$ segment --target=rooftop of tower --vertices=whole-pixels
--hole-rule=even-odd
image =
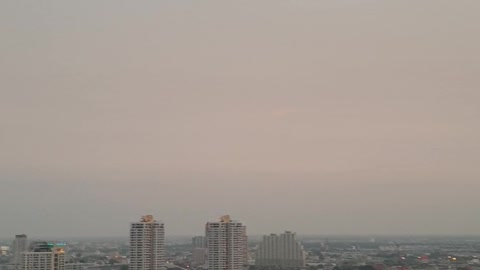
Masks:
[[[226,223],[231,222],[231,220],[230,215],[224,215],[220,217],[220,222]]]
[[[152,223],[155,222],[153,215],[144,215],[146,216],[142,216],[142,219],[141,217],[140,222],[148,223]]]

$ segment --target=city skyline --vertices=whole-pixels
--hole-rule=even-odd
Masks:
[[[205,246],[205,239],[198,236],[186,242],[169,243],[165,254],[168,261],[162,269],[183,270],[191,269],[196,270],[232,269],[253,270],[283,269],[316,270],[414,270],[427,269],[450,270],[478,269],[480,265],[478,250],[479,238],[462,239],[458,237],[448,238],[411,237],[403,238],[368,238],[358,239],[346,237],[334,239],[322,239],[310,237],[297,241],[294,233],[287,231],[280,234],[273,233],[249,243],[248,254],[248,264],[219,265],[211,267],[202,263],[202,253],[194,254]],[[98,238],[94,239],[70,242],[32,241],[29,250],[22,254],[23,260],[22,265],[15,267],[15,251],[10,248],[17,246],[19,242],[15,242],[10,246],[0,246],[0,269],[5,270],[39,269],[52,270],[127,270],[129,266],[136,265],[135,260],[138,254],[129,252],[129,245],[122,241]],[[209,238],[209,246],[214,249],[209,258],[220,255],[218,262],[228,262],[228,257],[241,259],[244,255],[245,225],[231,219],[227,215],[221,217],[220,221],[206,223],[206,233]],[[150,246],[144,240],[150,241],[149,233],[144,230],[147,224],[154,225],[155,221],[151,215],[144,215],[140,222],[131,223],[135,241],[139,239],[143,250],[149,254]],[[151,264],[143,265],[142,270],[152,269]],[[25,235],[16,235],[23,242]],[[131,247],[139,246],[133,243]]]

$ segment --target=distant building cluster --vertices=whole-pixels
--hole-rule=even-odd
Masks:
[[[299,238],[296,233],[289,231],[281,233],[247,237],[247,227],[243,222],[233,219],[228,215],[221,216],[218,220],[205,223],[204,235],[186,238],[180,241],[170,242],[166,239],[165,224],[157,220],[151,215],[144,215],[139,221],[130,223],[129,239],[124,238],[120,239],[79,240],[70,242],[29,240],[25,234],[18,234],[8,245],[0,240],[0,270],[480,270],[480,239],[457,240],[449,239],[418,240],[404,239],[393,241],[380,238],[350,239],[340,238],[333,241],[316,237]]]
[[[12,257],[9,264],[4,267],[7,270],[65,270],[66,261],[65,251],[63,245],[41,241],[36,241],[29,243],[28,240],[27,235],[23,234],[20,235],[16,235],[12,245]],[[6,251],[10,251],[10,249],[5,249]]]
[[[3,266],[3,270],[108,270],[112,269],[127,270],[164,270],[174,268],[178,270],[187,270],[192,268],[214,270],[246,270],[251,266],[250,259],[255,256],[250,255],[248,247],[247,228],[242,222],[233,219],[228,215],[221,216],[218,221],[213,221],[205,223],[205,235],[192,237],[190,262],[182,267],[171,263],[166,254],[165,226],[162,222],[156,221],[152,215],[145,215],[137,222],[131,223],[127,252],[127,256],[121,256],[118,252],[104,256],[105,252],[84,253],[80,250],[71,249],[71,255],[66,248],[65,244],[52,242],[38,241],[28,242],[26,234],[16,235],[11,247],[0,248],[0,254],[11,255],[9,263]],[[265,236],[257,252],[257,265],[261,267],[292,268],[302,268],[305,264],[303,247],[295,238],[295,234],[290,232],[278,235],[273,234]],[[83,251],[88,250],[88,247],[83,247]],[[79,242],[76,246],[83,246]]]

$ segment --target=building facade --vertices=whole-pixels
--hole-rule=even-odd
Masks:
[[[90,268],[95,266],[95,263],[66,263],[65,266],[65,270],[86,270]]]
[[[20,235],[16,235],[14,240],[13,243],[13,262],[15,265],[19,265],[21,263],[23,251],[24,252],[28,250],[28,242],[27,235],[23,234]]]
[[[263,237],[263,241],[259,245],[256,256],[255,265],[259,267],[272,268],[301,268],[305,267],[305,254],[303,246],[295,239],[295,233],[287,231],[284,233],[279,235],[275,234],[267,235]]]
[[[207,246],[206,237],[204,236],[196,236],[192,238],[192,264],[195,266],[200,266],[205,265],[207,257]]]
[[[222,216],[218,222],[208,222],[206,225],[206,234],[208,254],[208,270],[240,270],[245,268],[247,263],[247,242],[246,227],[241,222],[232,220],[231,221],[230,216],[226,215],[227,216]]]
[[[26,270],[65,270],[65,253],[63,248],[56,247],[52,244],[45,242],[34,242],[28,251],[22,253],[22,259],[20,264],[17,269]]]
[[[192,265],[195,266],[202,266],[206,264],[207,260],[207,249],[205,248],[194,248],[192,251]]]
[[[130,234],[130,255],[129,270],[157,270],[164,269],[165,265],[165,237],[164,224],[154,220],[153,216],[147,215],[142,217],[140,221],[138,222],[131,223]]]
[[[193,248],[206,248],[207,244],[206,241],[206,237],[204,236],[196,236],[192,238],[192,244]]]

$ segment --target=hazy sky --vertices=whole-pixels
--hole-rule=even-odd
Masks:
[[[35,236],[127,236],[129,223],[150,212],[165,222],[168,235],[202,234],[205,222],[227,213],[247,223],[249,234],[278,232],[288,229],[304,234],[480,234],[480,50],[480,0],[386,1],[382,0],[280,1],[4,1],[0,5],[0,238],[22,233]]]

